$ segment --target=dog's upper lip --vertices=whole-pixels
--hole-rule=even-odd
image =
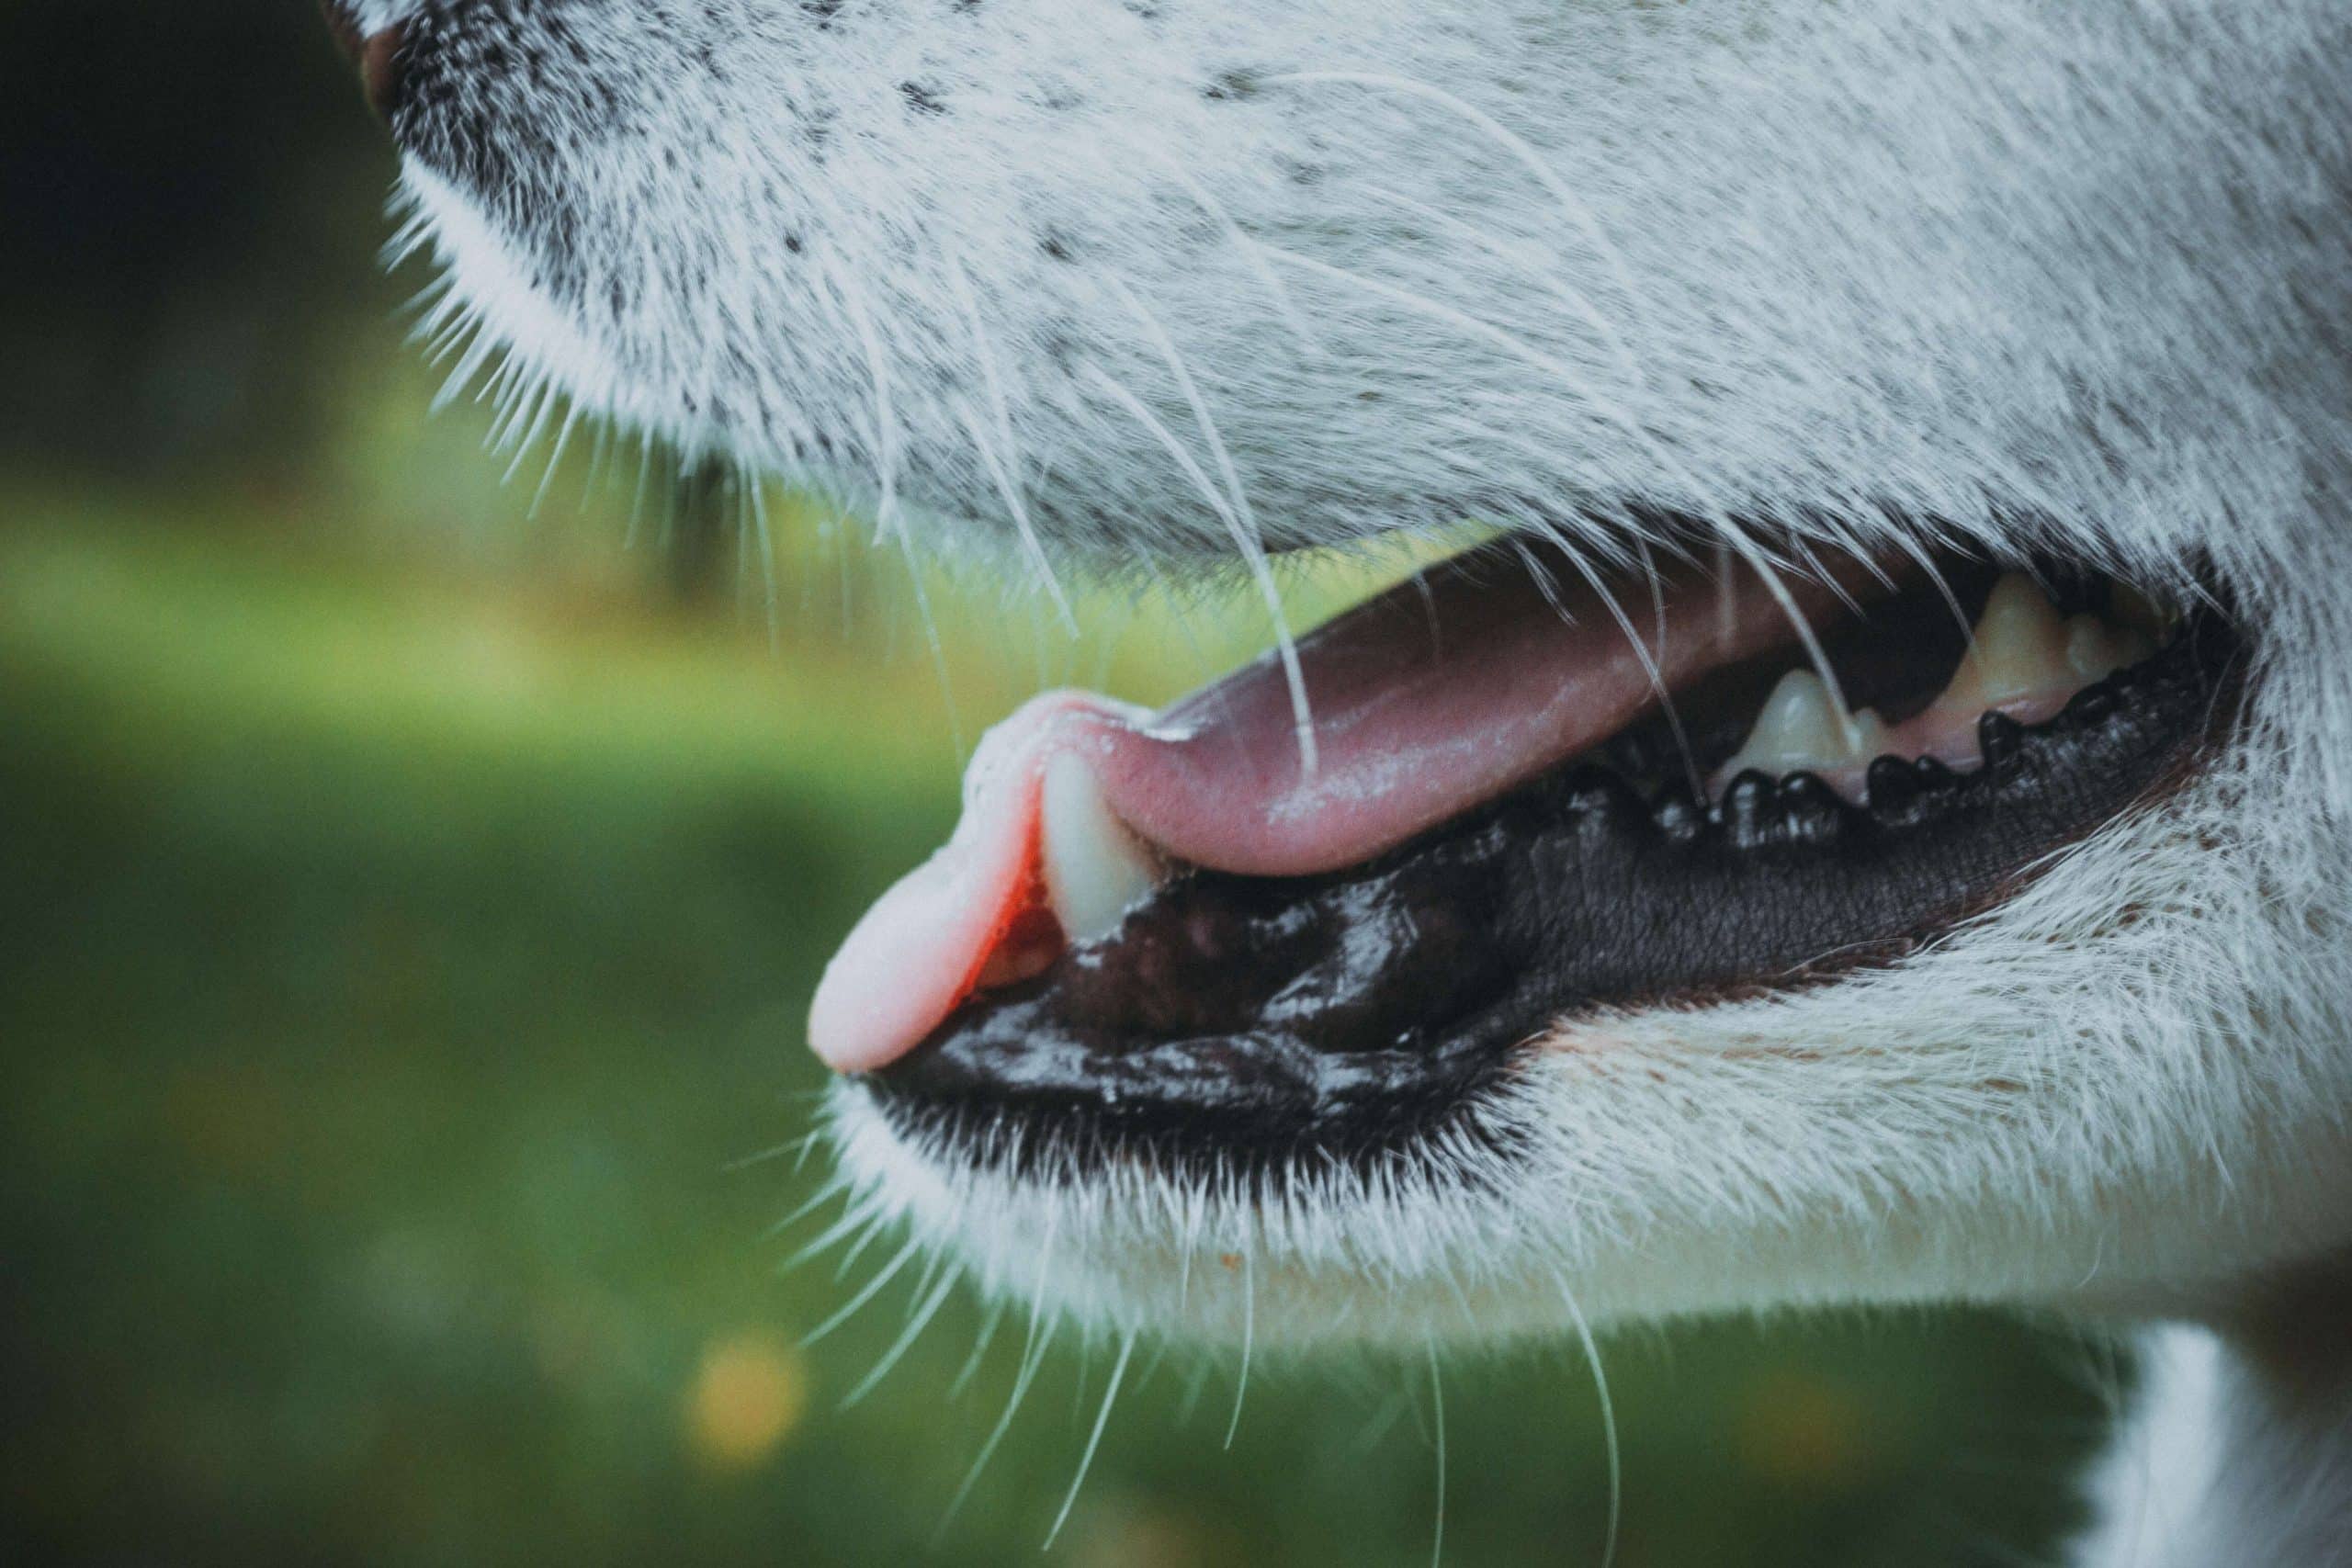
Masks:
[[[1899,573],[1847,555],[1799,575],[1741,564],[1718,571],[1674,561],[1620,584],[1523,553],[1456,558],[1348,612],[1298,640],[1295,665],[1272,652],[1152,716],[1081,693],[1057,693],[1036,699],[988,738],[967,776],[965,816],[949,845],[874,906],[830,965],[811,1012],[811,1043],[836,1070],[872,1071],[910,1051],[970,993],[1038,899],[1041,799],[1047,768],[1058,758],[1080,757],[1113,816],[1159,853],[1199,867],[1258,876],[1303,876],[1359,864],[1531,779],[1623,728],[1668,691],[1713,669],[1795,641],[1800,623],[1894,590]]]

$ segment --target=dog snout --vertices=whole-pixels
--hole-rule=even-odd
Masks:
[[[379,116],[389,119],[398,104],[402,84],[405,43],[402,28],[397,24],[371,28],[363,7],[344,0],[322,0],[327,25],[345,54],[356,66],[367,100]]]

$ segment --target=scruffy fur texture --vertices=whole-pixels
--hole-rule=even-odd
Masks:
[[[509,359],[511,383],[819,487],[929,548],[984,541],[1023,573],[1089,560],[1213,560],[1479,516],[1548,531],[1597,559],[1627,553],[1638,503],[1882,548],[1912,524],[1999,558],[2047,547],[2155,587],[2220,584],[2251,630],[2256,663],[2243,734],[2188,791],[2105,829],[2023,894],[1913,960],[1796,993],[1564,1024],[1479,1116],[1512,1138],[1451,1140],[1372,1178],[1303,1170],[1272,1199],[1133,1171],[1012,1180],[897,1134],[854,1089],[834,1101],[841,1150],[866,1204],[957,1250],[984,1286],[1106,1326],[1158,1325],[1263,1343],[1554,1332],[1611,1319],[1808,1303],[1962,1299],[2200,1321],[2222,1341],[2164,1340],[2153,1386],[2176,1396],[2102,1474],[2111,1521],[2089,1564],[2322,1563],[2352,1559],[2352,1292],[2323,1260],[2352,1249],[2352,10],[2338,0],[367,0],[364,21],[408,28],[404,195],[455,284],[441,320]],[[2307,1357],[2266,1352],[2252,1305],[2315,1279]]]

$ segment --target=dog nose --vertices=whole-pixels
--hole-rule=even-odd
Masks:
[[[369,30],[356,7],[347,0],[322,0],[326,19],[339,45],[357,67],[367,100],[379,116],[389,118],[398,103],[401,85],[404,42],[401,27],[395,25]]]

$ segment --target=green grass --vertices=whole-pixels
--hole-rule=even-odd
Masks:
[[[0,538],[0,1136],[9,1351],[1,1479],[13,1561],[468,1563],[1032,1562],[1073,1474],[1109,1366],[1104,1349],[1057,1351],[971,1501],[934,1550],[933,1531],[1001,1407],[1020,1347],[1009,1332],[953,1398],[980,1314],[957,1299],[870,1398],[836,1408],[904,1324],[913,1271],[834,1336],[797,1345],[888,1253],[778,1271],[821,1221],[770,1234],[821,1179],[821,1163],[752,1158],[800,1136],[819,1079],[799,1027],[821,961],[866,900],[943,835],[954,814],[957,740],[1045,679],[1098,679],[1156,696],[1214,669],[1252,635],[1246,613],[1196,648],[1176,640],[1167,611],[1089,600],[1093,642],[1060,644],[1034,611],[951,595],[940,607],[958,711],[951,723],[917,623],[878,609],[833,630],[821,565],[790,558],[780,631],[649,608],[628,558],[575,549],[560,571],[416,561],[81,502],[26,503]],[[1623,1564],[1960,1564],[2043,1550],[2070,1514],[2058,1476],[2097,1435],[2096,1356],[1985,1316],[1908,1316],[1620,1337],[1605,1346],[1624,1446]],[[1233,1450],[1222,1448],[1234,1368],[1145,1349],[1056,1558],[1087,1565],[1424,1563],[1437,1500],[1430,1389],[1419,1363],[1257,1368]],[[1597,1563],[1608,1504],[1600,1408],[1576,1357],[1553,1350],[1445,1368],[1447,1562]]]

